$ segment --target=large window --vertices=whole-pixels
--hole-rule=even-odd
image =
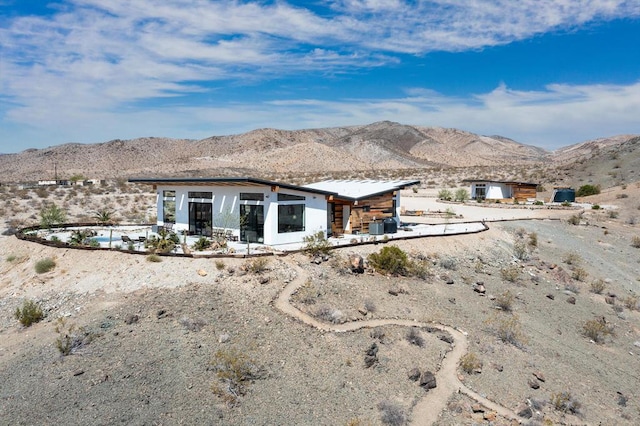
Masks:
[[[486,184],[476,184],[475,191],[475,198],[479,200],[484,200],[486,197]]]
[[[166,189],[163,193],[163,223],[175,223],[176,212],[176,208],[175,191],[173,190],[170,191]]]
[[[264,194],[262,193],[245,193],[241,192],[240,195],[240,200],[259,201],[263,201],[264,199]]]
[[[305,222],[304,218],[305,206],[304,204],[296,204],[292,205],[278,205],[278,233],[299,232],[305,230]]]
[[[278,193],[277,197],[278,201],[304,201],[305,197],[304,196],[281,193]]]

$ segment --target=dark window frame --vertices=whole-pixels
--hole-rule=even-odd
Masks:
[[[277,196],[277,201],[306,201],[306,197],[305,196],[290,194],[282,193],[278,193]]]
[[[305,224],[306,220],[305,216],[306,204],[280,204],[278,207],[278,233],[280,234],[284,233],[301,232],[305,232]],[[299,214],[300,218],[295,216]]]
[[[239,197],[240,201],[264,201],[264,193],[241,192],[240,192]]]
[[[188,198],[191,199],[207,199],[212,200],[213,198],[213,192],[207,191],[189,191],[188,194]]]

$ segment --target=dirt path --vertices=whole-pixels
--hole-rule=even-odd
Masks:
[[[390,325],[397,325],[411,327],[431,327],[450,334],[454,340],[451,351],[446,354],[436,375],[437,387],[429,391],[415,406],[413,410],[411,424],[417,426],[432,425],[437,421],[441,413],[446,407],[447,401],[454,392],[461,392],[504,418],[521,422],[522,420],[515,412],[492,401],[465,386],[458,378],[457,367],[460,359],[467,351],[467,342],[466,333],[446,325],[435,323],[425,323],[407,319],[387,319],[365,320],[336,325],[322,322],[299,310],[290,303],[291,296],[305,283],[307,276],[303,269],[292,263],[297,272],[296,278],[286,285],[275,301],[275,307],[284,313],[320,330],[340,333],[358,330],[364,328],[371,328]]]

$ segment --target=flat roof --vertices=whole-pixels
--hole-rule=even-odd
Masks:
[[[539,184],[530,182],[510,181],[504,181],[488,179],[465,179],[461,182],[486,182],[497,183],[506,184],[523,185],[527,185],[536,186]]]
[[[420,180],[393,180],[389,181],[381,180],[327,180],[306,185],[303,187],[319,190],[330,191],[334,191],[339,198],[357,200],[395,191],[401,189],[414,185],[419,184]]]

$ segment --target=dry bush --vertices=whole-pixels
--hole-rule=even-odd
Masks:
[[[632,297],[631,295],[624,298],[623,298],[622,302],[625,307],[626,307],[630,310],[637,310],[638,308],[638,300],[639,302],[638,296],[633,295]]]
[[[391,401],[386,400],[382,401],[378,404],[378,408],[381,413],[381,420],[383,424],[393,426],[401,426],[407,424],[407,416],[403,407]]]
[[[571,393],[567,391],[560,392],[551,394],[550,401],[555,410],[560,411],[565,413],[578,414],[581,407],[581,403],[577,401]]]
[[[212,386],[213,392],[229,405],[233,406],[238,403],[238,398],[245,395],[248,389],[248,384],[254,380],[266,378],[266,373],[262,367],[255,361],[246,355],[234,349],[219,350],[215,353],[211,363],[212,367],[216,374],[217,380]]]
[[[533,232],[529,234],[529,236],[528,243],[529,247],[537,247],[538,245],[538,237],[537,233]]]
[[[519,279],[520,273],[520,268],[516,265],[512,265],[501,269],[501,276],[503,280],[511,282],[515,282]]]
[[[631,242],[631,246],[635,248],[640,248],[640,236],[633,236]]]
[[[592,281],[590,285],[590,291],[593,293],[598,294],[602,294],[606,287],[606,284],[604,280],[600,279],[595,279],[597,280]]]
[[[449,270],[456,270],[457,268],[457,261],[455,258],[451,257],[443,257],[445,258],[441,258],[439,263],[442,268]]]
[[[580,291],[580,287],[574,282],[567,282],[564,287],[566,291],[567,290],[570,291],[575,294],[578,294]]]
[[[32,300],[25,300],[23,303],[22,308],[16,308],[15,317],[23,326],[28,327],[32,325],[39,322],[44,318],[44,314],[39,304]]]
[[[529,254],[527,245],[524,240],[517,240],[514,244],[514,254],[517,259],[522,260],[526,260],[529,258]]]
[[[53,259],[49,258],[45,258],[36,262],[35,267],[35,269],[36,273],[41,274],[51,271],[56,265],[56,263]]]
[[[495,301],[497,306],[502,310],[508,312],[512,311],[513,305],[514,299],[515,301],[515,296],[508,290],[497,296]]]
[[[267,270],[268,268],[269,259],[265,257],[258,257],[253,259],[246,262],[242,267],[247,271],[255,274],[259,274]]]
[[[293,296],[294,300],[300,303],[307,304],[315,304],[317,300],[321,295],[321,293],[309,278],[302,287],[300,287]]]
[[[416,327],[411,327],[408,331],[406,337],[407,341],[412,344],[422,348],[423,347],[425,346],[425,341],[420,332]]]
[[[340,310],[334,309],[330,307],[325,305],[320,307],[315,311],[314,316],[319,319],[323,321],[332,323],[336,324],[340,324],[345,322],[344,314]]]
[[[485,322],[496,337],[498,337],[502,342],[512,344],[521,349],[528,341],[521,328],[521,324],[517,315],[507,315],[502,314],[500,315],[495,315],[486,320]]]
[[[585,322],[582,329],[582,332],[585,337],[587,337],[597,343],[601,343],[605,341],[606,336],[613,335],[613,326],[610,326],[603,317],[599,317]]]
[[[582,259],[580,255],[575,252],[568,252],[563,255],[562,260],[562,261],[568,265],[577,265],[581,263]]]
[[[202,330],[202,328],[208,323],[204,319],[200,318],[190,318],[185,316],[180,319],[179,323],[189,331],[198,332]]]
[[[225,267],[225,263],[221,260],[217,260],[216,259],[215,264],[216,269],[220,271],[224,269]]]
[[[572,274],[572,278],[578,281],[584,282],[588,276],[589,275],[587,271],[583,268],[581,267],[577,267],[573,269]]]
[[[162,257],[157,254],[154,253],[149,255],[146,258],[147,261],[155,263],[162,262]]]
[[[483,365],[483,364],[479,357],[473,352],[469,352],[463,356],[460,360],[459,364],[462,369],[465,373],[470,374],[479,373]]]
[[[84,327],[77,328],[72,324],[67,324],[64,318],[59,318],[54,330],[59,335],[56,339],[56,347],[62,356],[67,356],[72,354],[89,344],[100,335]]]

